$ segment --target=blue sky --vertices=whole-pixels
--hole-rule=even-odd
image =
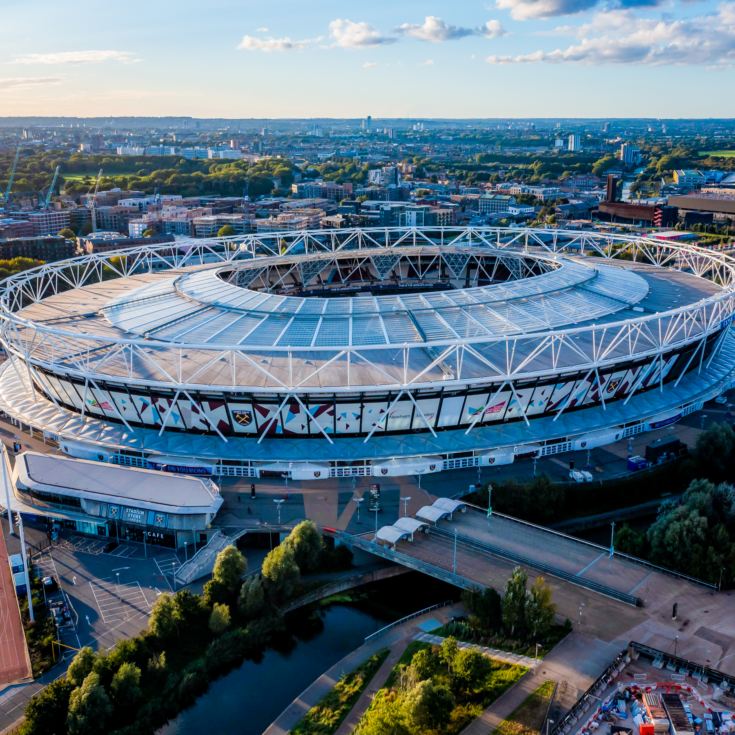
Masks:
[[[0,0],[0,115],[178,115],[238,117],[482,117],[629,116],[684,117],[735,116],[735,1],[671,0],[376,0],[369,3],[325,0],[130,0],[119,4],[94,0]]]

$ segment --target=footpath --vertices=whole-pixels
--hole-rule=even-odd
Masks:
[[[558,684],[555,705],[563,711],[567,711],[590,685],[611,658],[617,652],[617,648],[581,633],[573,632],[561,641],[542,661],[531,659],[536,665],[532,668],[514,685],[488,706],[485,711],[462,731],[461,735],[487,735],[495,731],[502,721],[506,719],[538,688],[546,681],[553,680]],[[580,666],[580,661],[584,661],[584,666]]]

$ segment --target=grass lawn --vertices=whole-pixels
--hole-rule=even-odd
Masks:
[[[388,649],[384,649],[375,654],[349,674],[344,675],[327,695],[316,706],[312,707],[291,732],[296,734],[305,735],[315,734],[324,735],[330,735],[335,732],[349,713],[364,689],[370,681],[388,655]]]
[[[730,158],[735,157],[735,149],[724,149],[726,150],[705,151],[701,151],[700,154],[702,156],[706,156],[726,158]]]
[[[511,714],[507,719],[503,720],[494,732],[500,735],[535,735],[540,732],[548,709],[549,703],[554,691],[555,684],[553,680],[548,680],[527,697],[523,703],[515,710]]]

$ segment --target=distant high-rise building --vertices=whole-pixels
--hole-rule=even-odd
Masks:
[[[613,174],[609,174],[607,177],[606,190],[606,202],[617,202],[618,177]]]
[[[618,152],[618,159],[626,166],[631,166],[636,164],[639,159],[639,150],[629,143],[622,143]]]
[[[581,150],[581,140],[580,135],[576,134],[571,134],[568,136],[567,149],[570,152],[577,152]]]

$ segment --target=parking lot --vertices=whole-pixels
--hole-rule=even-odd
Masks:
[[[59,573],[49,548],[33,556],[32,562],[41,577],[53,579],[53,583],[50,587],[44,586],[44,596],[49,609],[56,622],[59,658],[66,659],[73,657],[81,645],[77,630],[78,617],[68,596],[59,583]]]
[[[117,580],[121,578],[117,574],[114,578],[100,579],[89,582],[93,597],[103,623],[109,624],[129,620],[139,615],[147,616],[157,593],[153,590],[150,601],[137,580],[123,582]]]
[[[119,544],[108,538],[89,537],[64,531],[56,542],[49,543],[44,530],[29,525],[25,526],[27,539],[36,547],[44,550],[34,554],[34,560],[43,576],[54,577],[59,587],[52,598],[65,602],[71,617],[59,630],[59,640],[66,657],[73,656],[75,650],[88,644],[96,649],[109,649],[117,640],[135,635],[145,628],[151,609],[160,593],[173,591],[173,573],[183,560],[173,549],[124,541]]]

